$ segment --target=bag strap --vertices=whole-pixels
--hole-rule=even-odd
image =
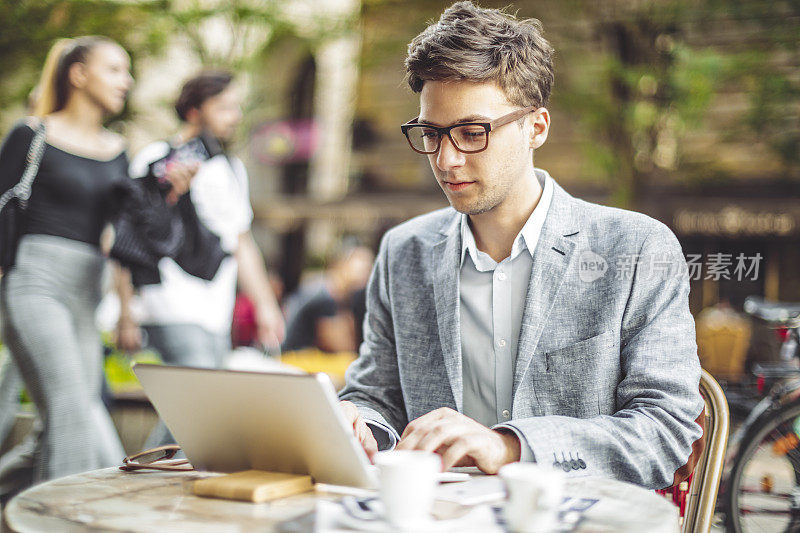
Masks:
[[[28,151],[26,159],[26,167],[19,182],[15,186],[4,193],[0,199],[0,209],[2,209],[10,199],[14,197],[18,198],[20,205],[23,209],[27,207],[27,202],[30,196],[33,183],[38,173],[39,166],[44,152],[46,133],[46,129],[43,119],[36,130]]]
[[[27,165],[25,170],[19,183],[14,187],[17,197],[24,209],[31,194],[31,189],[34,181],[38,173],[39,166],[43,155],[45,146],[46,131],[45,122],[41,120],[30,146],[27,157]]]

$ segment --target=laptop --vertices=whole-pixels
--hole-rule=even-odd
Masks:
[[[355,437],[340,408],[334,387],[325,374],[297,374],[208,369],[145,364],[136,364],[133,369],[151,402],[196,470],[220,472],[235,472],[249,469],[311,475],[315,482],[365,488],[377,487],[376,476],[362,447]]]

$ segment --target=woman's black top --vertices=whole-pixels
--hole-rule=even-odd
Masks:
[[[98,160],[77,155],[46,144],[37,176],[34,182],[23,222],[23,234],[47,234],[98,245],[101,233],[105,225],[120,209],[126,183],[129,179],[127,174],[128,160],[124,151],[110,160]],[[0,194],[15,186],[19,181],[24,170],[28,150],[35,131],[24,122],[20,122],[11,130],[0,149]]]
[[[205,227],[199,219],[189,194],[184,194],[175,205],[168,205],[164,198],[167,192],[161,189],[153,176],[133,180],[128,177],[128,161],[125,153],[106,161],[83,157],[46,144],[22,224],[22,234],[44,234],[58,236],[99,246],[100,234],[109,221],[115,228],[115,240],[109,255],[131,270],[135,286],[160,282],[158,263],[162,257],[171,257],[189,274],[208,280],[213,278],[226,254],[222,249],[218,237]],[[9,133],[0,149],[0,195],[18,183],[25,168],[26,157],[35,131],[24,122],[20,122]]]

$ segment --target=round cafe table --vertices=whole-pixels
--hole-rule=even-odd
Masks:
[[[26,532],[79,531],[93,530],[134,532],[139,531],[179,532],[314,531],[313,511],[321,501],[333,501],[343,497],[337,494],[317,491],[259,504],[198,497],[191,493],[191,482],[211,474],[196,472],[123,472],[115,467],[65,477],[35,486],[13,498],[5,509],[5,520],[12,531]],[[569,479],[564,491],[575,511],[570,532],[679,532],[678,509],[670,502],[651,491],[629,484],[612,480],[586,477]],[[347,529],[325,529],[325,531],[347,531]],[[461,533],[470,528],[459,527]]]

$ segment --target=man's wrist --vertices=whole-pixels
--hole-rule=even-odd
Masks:
[[[519,438],[515,433],[504,428],[493,430],[499,434],[505,447],[504,464],[520,461],[521,455],[521,446],[522,444]]]

